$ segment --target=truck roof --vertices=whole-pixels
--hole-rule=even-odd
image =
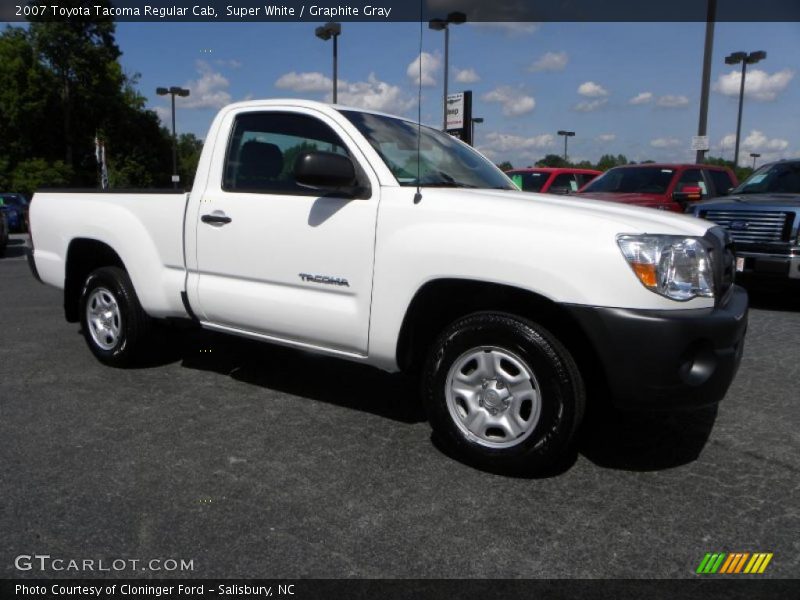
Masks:
[[[409,118],[380,111],[339,104],[335,104],[317,101],[294,98],[277,98],[275,99],[257,99],[238,102],[226,105],[225,109],[257,108],[262,107],[287,106],[315,109],[324,111],[328,110],[343,111],[353,111],[366,113],[393,118],[415,123],[417,122]]]

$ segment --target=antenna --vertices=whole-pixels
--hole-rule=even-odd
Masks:
[[[420,0],[419,7],[420,7],[419,24],[419,44],[418,67],[418,112],[417,135],[417,175],[416,179],[417,185],[417,189],[413,199],[414,204],[418,204],[422,198],[420,186],[421,170],[421,110],[422,88],[422,62],[423,58],[422,54],[423,42],[423,0]]]

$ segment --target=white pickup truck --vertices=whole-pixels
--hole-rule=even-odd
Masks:
[[[489,467],[534,470],[551,466],[564,455],[583,416],[585,403],[602,390],[621,408],[665,408],[703,406],[720,401],[734,377],[742,354],[748,307],[746,292],[733,284],[733,253],[724,230],[700,219],[607,202],[523,193],[485,157],[447,134],[389,115],[299,100],[268,100],[234,104],[220,110],[209,131],[191,193],[104,193],[96,190],[36,193],[31,206],[31,269],[40,281],[63,289],[66,320],[80,323],[90,350],[104,363],[123,367],[146,353],[152,319],[187,318],[209,329],[310,350],[418,376],[429,420],[441,440],[467,460]]]

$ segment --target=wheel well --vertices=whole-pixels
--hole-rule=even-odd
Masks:
[[[120,257],[109,245],[96,240],[80,238],[71,241],[67,252],[64,292],[64,303],[65,317],[68,322],[76,322],[80,320],[79,310],[80,296],[84,284],[89,274],[99,268],[107,266],[117,266],[126,269]]]
[[[468,314],[481,311],[503,312],[534,320],[555,335],[561,343],[565,345],[575,359],[588,386],[604,384],[604,376],[600,370],[600,360],[594,347],[579,325],[562,306],[545,297],[530,291],[506,285],[459,279],[441,279],[427,283],[417,292],[408,309],[402,325],[397,348],[397,362],[402,370],[414,372],[420,368],[433,341],[453,321]]]

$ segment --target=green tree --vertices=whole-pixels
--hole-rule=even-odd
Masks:
[[[93,17],[76,16],[62,20],[48,20],[44,17],[30,17],[31,23],[28,31],[37,57],[53,74],[60,99],[61,119],[63,130],[63,156],[67,164],[76,166],[76,145],[79,152],[87,143],[85,138],[94,136],[94,132],[86,132],[80,128],[84,123],[102,121],[114,107],[100,100],[111,100],[112,105],[126,80],[118,61],[121,53],[114,39],[115,26],[112,17]],[[80,8],[96,6],[110,7],[110,0],[65,0],[60,4],[64,8]],[[46,5],[46,0],[35,3]]]
[[[33,158],[18,163],[10,178],[8,189],[23,193],[29,196],[37,189],[44,187],[59,187],[68,185],[72,176],[71,169],[62,161],[49,162],[40,158]]]
[[[508,171],[513,169],[514,168],[511,162],[510,162],[506,160],[496,165],[500,170],[504,171]]]
[[[178,168],[181,179],[186,189],[190,189],[193,185],[194,179],[203,145],[203,141],[198,139],[193,133],[186,133],[178,136],[177,148],[178,160]]]
[[[546,156],[535,163],[537,167],[554,167],[552,168],[566,167],[571,166],[569,162],[564,160],[563,156],[558,155],[554,154],[547,154]]]
[[[620,154],[616,156],[609,154],[603,154],[597,164],[597,169],[600,170],[605,171],[616,166],[628,164],[628,160],[624,155]]]
[[[0,181],[8,185],[62,185],[95,186],[98,181],[94,145],[96,135],[105,141],[110,181],[116,185],[135,186],[169,186],[171,167],[170,135],[160,124],[155,113],[145,109],[145,99],[136,89],[138,75],[129,76],[124,74],[118,60],[121,53],[115,42],[113,19],[74,17],[67,20],[32,20],[28,29],[8,27],[0,33],[0,131],[4,132],[0,151]],[[109,0],[66,0],[61,6],[109,6]],[[53,183],[41,178],[54,177]]]

